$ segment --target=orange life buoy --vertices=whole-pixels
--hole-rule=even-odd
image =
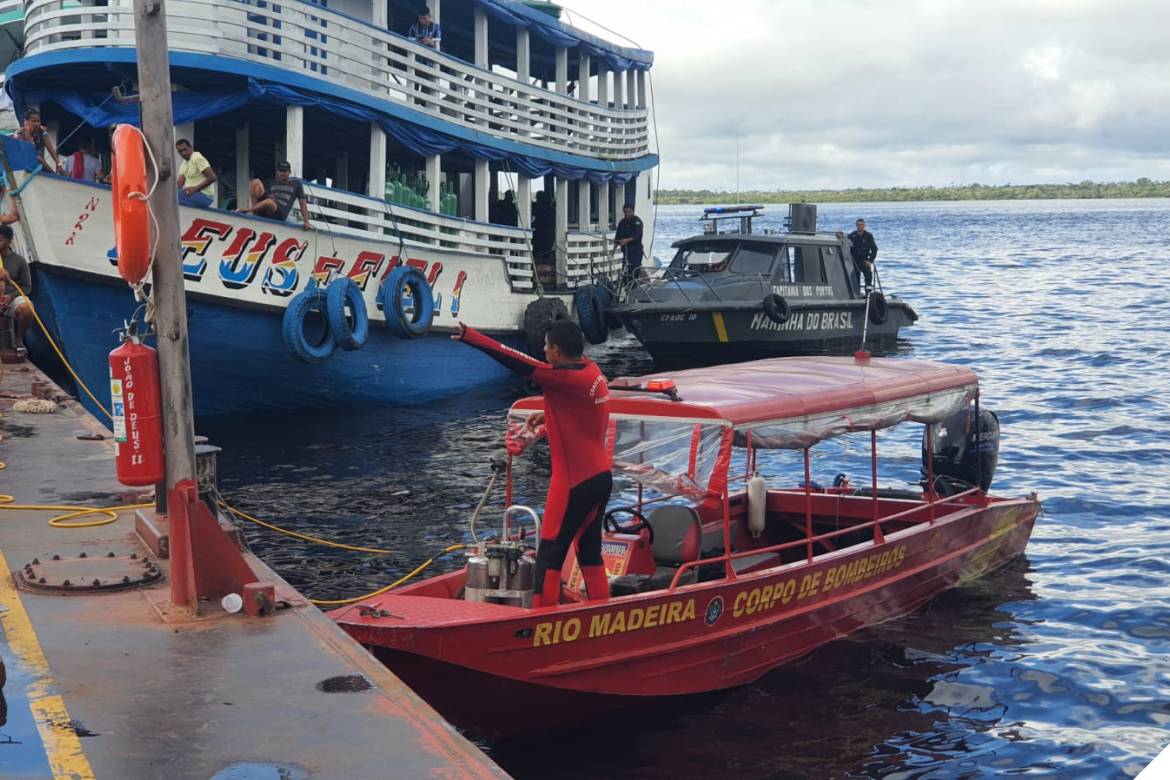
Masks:
[[[144,143],[136,128],[124,124],[116,127],[113,136],[113,159],[112,184],[114,215],[115,244],[119,273],[130,285],[138,285],[146,276],[151,264],[149,212],[146,200],[147,178]]]

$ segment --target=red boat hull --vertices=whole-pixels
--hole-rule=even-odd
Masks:
[[[860,544],[815,558],[736,577],[598,602],[534,610],[473,603],[435,596],[435,580],[332,613],[335,619],[451,721],[487,734],[513,734],[560,727],[675,696],[713,691],[751,683],[771,669],[836,638],[910,612],[948,588],[973,580],[1023,553],[1040,506],[1034,498],[968,506],[930,524],[922,523],[888,535],[882,544]]]

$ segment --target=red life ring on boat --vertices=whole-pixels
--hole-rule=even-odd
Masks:
[[[131,286],[141,283],[148,273],[151,263],[149,214],[147,200],[147,177],[144,142],[137,128],[125,124],[117,126],[113,134],[113,158],[112,185],[114,216],[115,248],[119,273]]]

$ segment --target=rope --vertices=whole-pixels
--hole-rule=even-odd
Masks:
[[[15,280],[9,276],[9,280],[17,290],[19,294],[29,300],[29,304],[35,320],[46,339],[80,389],[91,399],[97,408],[101,410],[106,417],[112,420],[111,414],[90,390],[74,369],[59,347],[40,317],[28,296]]]
[[[537,273],[537,262],[531,238],[532,228],[532,203],[524,204],[524,208],[528,209],[528,226],[523,228],[526,248],[527,248],[531,267],[533,272],[533,278],[534,290],[538,298],[544,298],[544,289]],[[505,178],[509,185],[509,189],[518,195],[518,187],[510,167],[510,162],[505,158],[504,162],[505,168]]]
[[[466,544],[457,544],[450,546],[433,556],[410,572],[392,583],[376,590],[351,598],[327,600],[309,599],[310,602],[318,606],[341,606],[351,604],[381,595],[403,584],[431,566],[438,559],[452,552],[467,548]]]

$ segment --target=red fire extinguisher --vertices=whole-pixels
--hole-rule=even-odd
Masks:
[[[141,342],[132,325],[130,330],[123,335],[123,343],[110,353],[110,378],[113,428],[116,445],[116,477],[123,485],[136,486],[152,485],[161,481],[164,475],[164,449],[162,432],[160,382],[157,351]]]

